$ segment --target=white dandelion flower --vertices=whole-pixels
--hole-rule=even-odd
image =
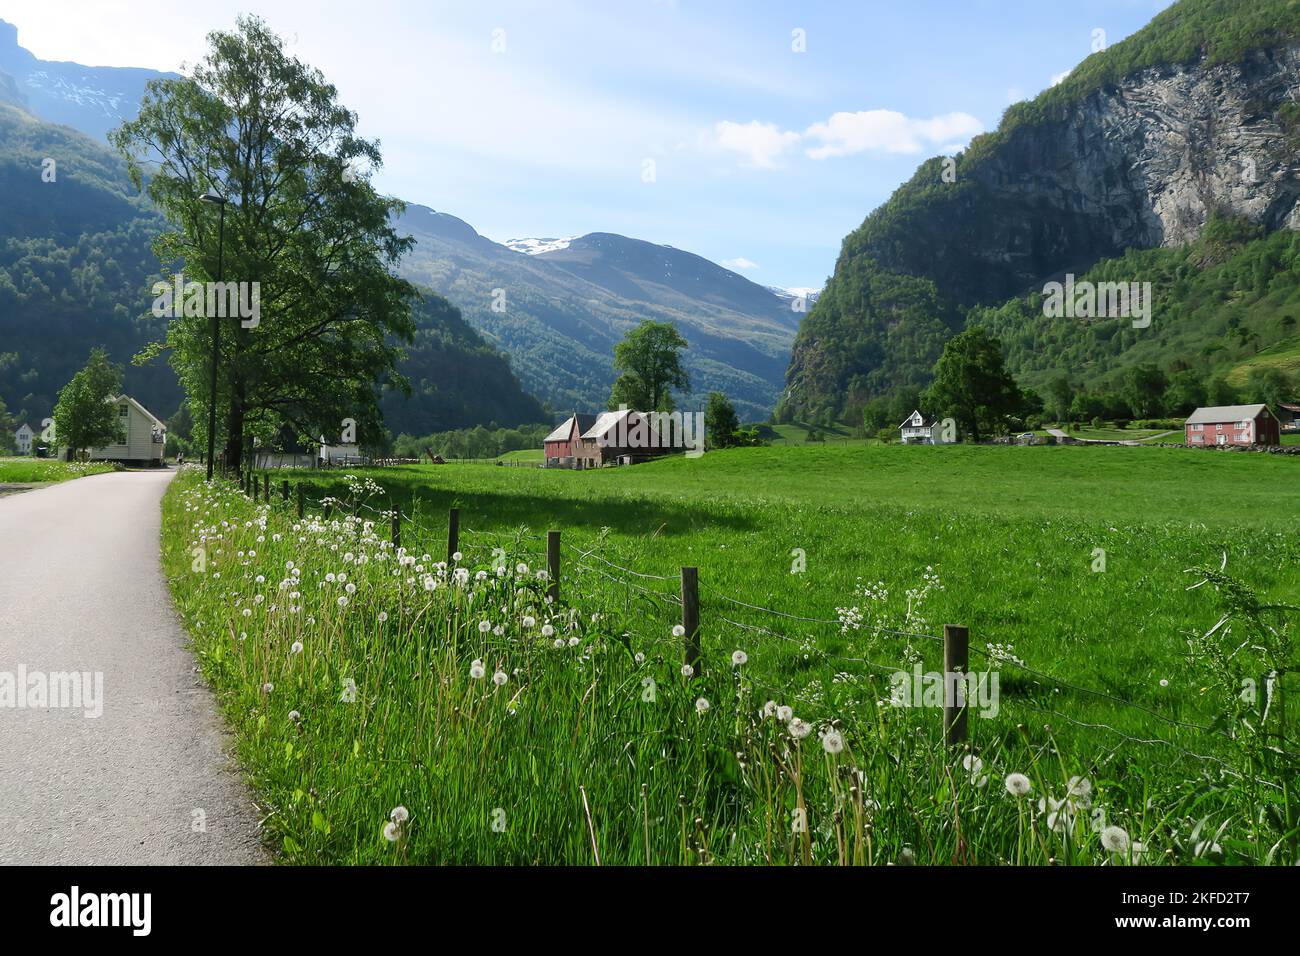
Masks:
[[[498,669],[493,676],[493,683],[497,686],[504,686],[508,680],[508,675],[502,670]]]
[[[291,654],[296,655],[302,653],[304,647],[302,641],[294,641],[290,648]]]
[[[394,822],[389,822],[384,826],[383,833],[385,839],[390,842],[396,842],[400,839],[402,834],[400,825]]]
[[[827,753],[832,755],[841,753],[844,748],[844,741],[842,736],[838,731],[830,730],[822,736],[822,744],[823,748]]]
[[[1112,825],[1102,829],[1100,837],[1102,846],[1111,852],[1119,854],[1126,853],[1130,845],[1129,835],[1121,827]]]
[[[680,671],[683,677],[688,678],[693,677],[695,672],[693,667],[689,664],[682,664]]]
[[[788,729],[789,733],[797,740],[801,740],[807,737],[811,733],[812,729],[811,725],[805,721],[799,718],[794,718],[789,722]]]
[[[476,680],[481,679],[485,676],[485,668],[481,660],[474,660],[471,664],[469,672],[471,678]]]
[[[675,637],[682,637],[685,633],[684,625],[678,624],[673,626],[671,634]]]
[[[291,710],[288,715],[288,719],[292,722],[297,722],[301,719],[301,715],[299,711],[295,710]]]
[[[1030,780],[1026,775],[1019,773],[1011,773],[1005,779],[1004,783],[1008,792],[1014,796],[1025,796],[1032,792],[1032,784]]]
[[[777,720],[782,723],[789,723],[793,716],[793,711],[791,706],[782,705],[777,707],[776,712]]]
[[[732,652],[731,659],[734,666],[744,666],[748,661],[748,657],[746,652],[738,649]]]
[[[572,636],[568,639],[568,643],[570,647],[576,646],[580,643],[580,639],[576,636]]]
[[[698,714],[703,714],[709,710],[711,705],[707,699],[702,696],[695,701],[695,707]]]
[[[963,759],[962,764],[964,769],[973,775],[978,774],[983,768],[983,761],[979,757],[972,754],[967,754]]]
[[[644,663],[645,659],[645,655],[641,652],[634,653],[634,659],[635,663],[639,664]]]
[[[262,690],[264,693],[269,694],[274,691],[274,684],[270,682],[267,682],[262,685]]]
[[[1086,777],[1074,776],[1069,779],[1067,786],[1067,791],[1069,795],[1077,797],[1090,797],[1092,790],[1092,784]]]
[[[410,817],[409,811],[404,806],[399,805],[390,812],[390,820],[395,823],[400,824],[407,822]]]
[[[478,629],[481,634],[486,634],[492,630],[492,624],[487,619],[479,621]]]
[[[531,628],[535,626],[536,622],[535,618],[531,616],[526,616],[522,619],[522,623],[525,628]]]
[[[452,560],[457,563],[463,559],[463,552],[457,551],[452,554]]]
[[[778,709],[776,702],[772,700],[768,700],[763,707],[762,713],[765,718],[775,717]]]
[[[383,623],[388,620],[388,616],[387,612],[381,611],[377,617],[379,623]]]
[[[349,601],[348,597],[345,595],[340,595],[337,600],[337,603],[340,608],[344,608],[348,605]]]
[[[520,576],[528,574],[529,570],[527,564],[521,562],[516,565],[516,573]]]
[[[541,630],[542,636],[548,638],[554,635],[555,631],[554,627],[549,624],[544,624]]]

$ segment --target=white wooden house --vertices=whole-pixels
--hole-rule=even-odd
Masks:
[[[166,425],[136,400],[127,395],[120,395],[110,401],[115,405],[123,441],[119,443],[87,450],[90,460],[105,460],[126,462],[151,466],[160,466],[163,461],[166,435]],[[66,448],[60,448],[58,458],[66,458]]]
[[[915,410],[899,427],[901,441],[905,444],[939,444],[939,426],[935,419],[925,415],[920,410]]]
[[[28,424],[24,423],[15,431],[15,441],[18,454],[25,456],[30,455],[35,434]]]

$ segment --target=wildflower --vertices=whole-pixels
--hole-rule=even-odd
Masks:
[[[693,677],[695,672],[693,667],[689,664],[683,664],[681,668],[682,677],[689,678]]]
[[[498,687],[503,686],[508,682],[508,675],[502,670],[498,669],[493,676],[493,683]]]
[[[731,656],[731,660],[734,666],[744,666],[748,661],[748,657],[745,651],[739,649],[734,651]]]
[[[673,626],[672,631],[672,635],[675,637],[682,637],[685,633],[684,625],[678,624]]]
[[[379,623],[383,623],[388,620],[388,616],[387,612],[380,611],[377,618]]]
[[[1121,854],[1126,853],[1130,845],[1129,835],[1120,827],[1112,825],[1107,827],[1101,831],[1101,842],[1103,847],[1111,852]]]
[[[979,774],[983,767],[982,759],[970,753],[963,758],[962,764],[964,769],[973,775]]]
[[[801,740],[807,737],[811,733],[812,727],[805,721],[799,718],[793,718],[788,725],[789,734],[797,740]]]
[[[1167,687],[1169,683],[1167,679],[1162,678],[1159,682],[1160,687]]]
[[[345,608],[349,602],[347,595],[340,595],[337,600],[337,603],[340,608]]]
[[[291,710],[288,715],[288,719],[292,722],[297,722],[301,719],[301,715],[299,711],[295,710]]]
[[[635,663],[639,664],[644,663],[645,659],[645,655],[641,652],[634,653],[634,659]]]
[[[1032,783],[1026,775],[1019,773],[1011,773],[1005,779],[1004,783],[1008,792],[1014,796],[1025,796],[1032,792]]]
[[[481,679],[485,676],[485,668],[481,660],[476,660],[472,662],[469,671],[470,677],[476,680]]]
[[[569,646],[576,646],[580,643],[580,639],[576,635],[570,637],[568,641]]]
[[[565,647],[565,643],[564,638],[558,637],[553,641],[553,648],[560,649]]]
[[[270,694],[274,689],[274,684],[270,682],[267,682],[262,685],[262,691],[267,694]]]
[[[793,711],[791,707],[783,705],[777,707],[776,712],[777,720],[782,723],[789,723],[793,717]]]
[[[345,589],[348,594],[353,594],[356,590],[356,585],[350,582],[346,585]]]
[[[526,628],[531,628],[535,626],[536,622],[534,617],[530,616],[525,616],[522,621],[523,626]]]
[[[353,678],[345,678],[343,682],[343,691],[339,702],[354,703],[357,697],[357,687]]]
[[[768,700],[764,705],[762,713],[765,718],[770,718],[776,716],[778,707],[774,700]]]
[[[707,699],[702,696],[695,701],[695,706],[697,713],[702,715],[708,711],[711,705]]]
[[[1071,796],[1082,797],[1090,797],[1092,790],[1092,783],[1085,777],[1074,776],[1070,778],[1067,784],[1067,791]]]
[[[542,636],[548,638],[554,635],[555,631],[554,627],[549,624],[545,624],[541,630]]]
[[[527,564],[520,562],[516,567],[516,573],[521,576],[528,574],[529,570]]]
[[[405,823],[410,817],[409,811],[403,806],[399,805],[390,812],[390,820],[395,823],[400,824]]]
[[[452,559],[454,562],[458,562],[462,560],[463,556],[462,552],[457,551],[452,554]]]
[[[485,619],[480,621],[478,625],[478,629],[481,634],[487,634],[492,628],[491,622]]]
[[[296,641],[290,646],[291,654],[295,655],[300,654],[303,650],[303,645],[301,641]]]
[[[837,731],[831,730],[822,735],[822,745],[824,750],[829,754],[833,755],[842,752],[844,745],[843,736]]]
[[[475,575],[475,580],[480,582],[487,579],[488,575],[485,570],[479,570]]]

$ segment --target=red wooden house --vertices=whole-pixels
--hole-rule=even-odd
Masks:
[[[1264,404],[1198,408],[1185,422],[1185,444],[1189,447],[1271,445],[1280,445],[1280,428],[1278,420]]]
[[[596,423],[598,416],[593,414],[582,414],[574,413],[544,439],[545,467],[579,467],[574,460],[583,456],[584,445],[582,435]]]

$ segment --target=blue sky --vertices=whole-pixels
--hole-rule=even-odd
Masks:
[[[362,133],[381,140],[386,163],[375,179],[381,190],[459,216],[492,239],[567,236],[606,230],[675,246],[730,265],[758,283],[818,288],[832,271],[841,240],[927,157],[960,147],[981,130],[993,129],[1009,102],[1034,95],[1089,54],[1098,28],[1112,44],[1141,27],[1170,0],[936,0],[778,3],[731,0],[566,0],[439,2],[216,0],[198,4],[153,0],[4,0],[0,14],[19,28],[19,42],[41,58],[173,70],[202,56],[206,30],[230,26],[238,12],[256,12],[287,39],[292,52],[321,69],[360,116]],[[796,53],[795,30],[802,30],[804,50]]]

